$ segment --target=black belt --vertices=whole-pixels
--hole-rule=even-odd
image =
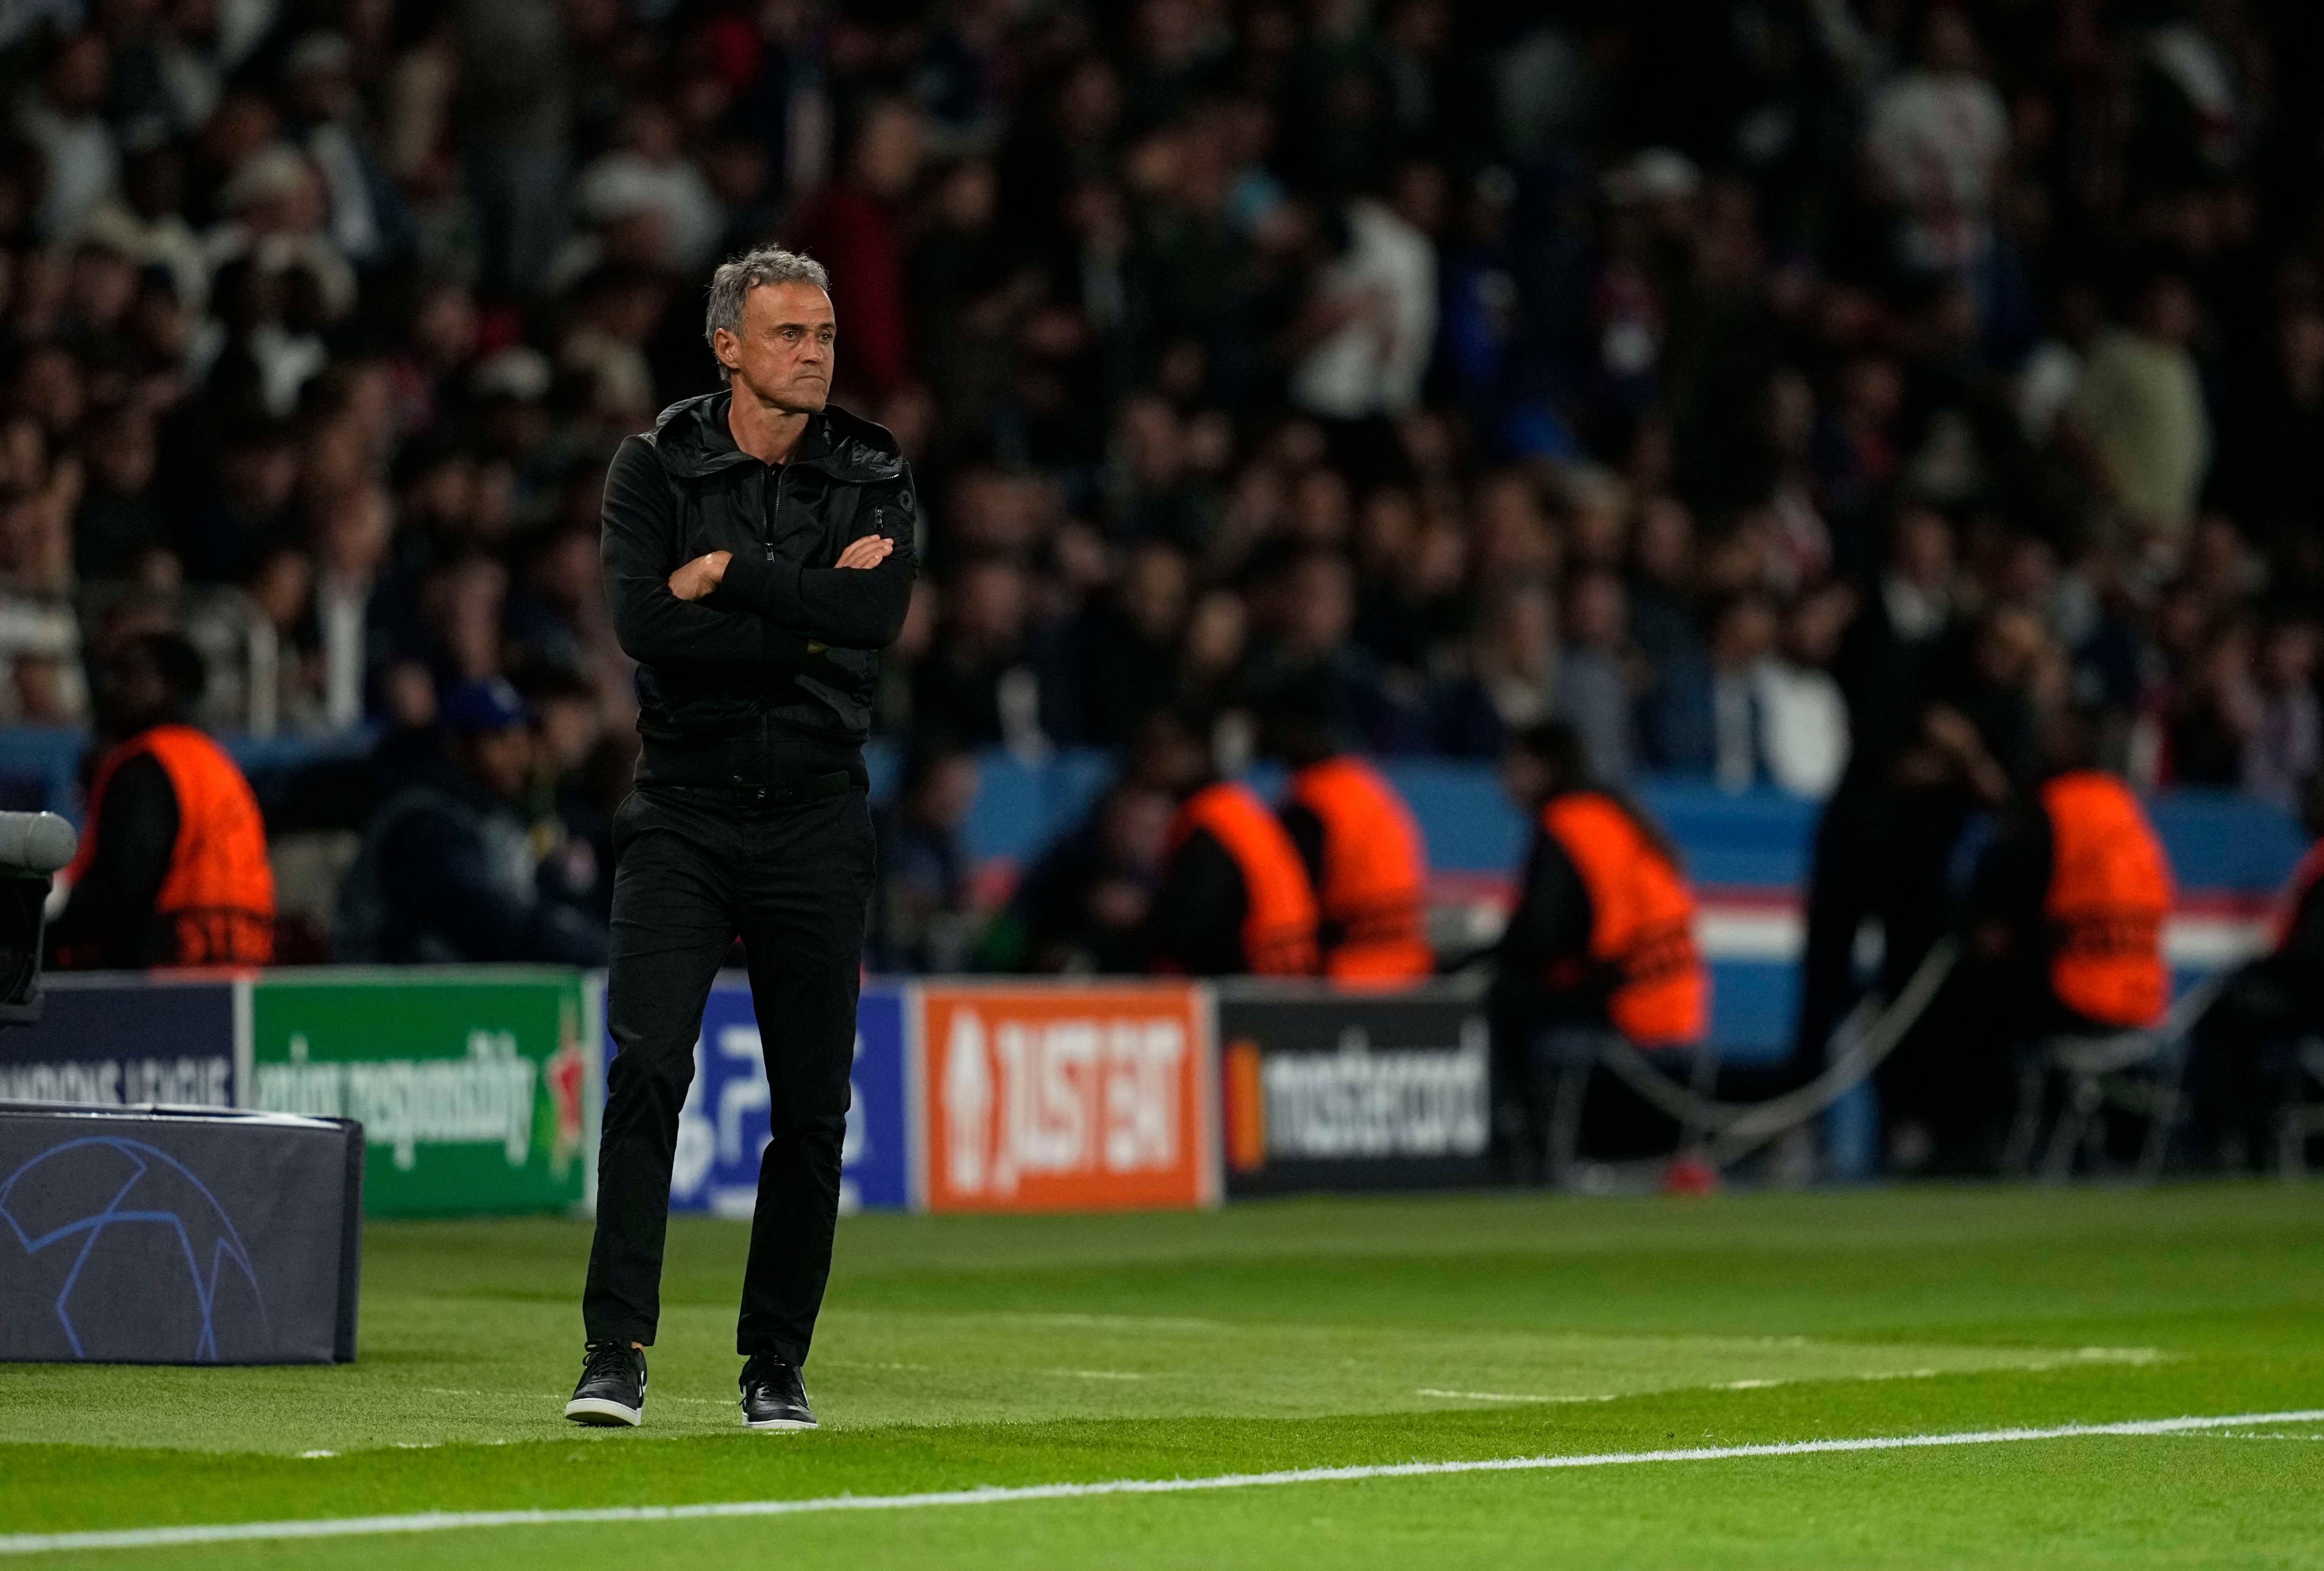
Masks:
[[[797,785],[783,786],[737,778],[720,786],[739,803],[753,806],[777,808],[830,799],[846,795],[854,785],[849,771],[838,770],[811,777]]]

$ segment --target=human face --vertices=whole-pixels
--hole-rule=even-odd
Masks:
[[[740,330],[717,329],[713,345],[719,360],[728,369],[736,392],[783,414],[809,414],[822,411],[828,399],[835,360],[835,317],[827,294],[809,282],[788,281],[756,287],[744,297]]]
[[[522,726],[513,726],[476,733],[465,740],[465,749],[471,772],[493,795],[512,804],[521,802],[526,794],[533,761],[533,740],[530,731]]]
[[[172,694],[160,666],[144,649],[132,644],[115,653],[106,664],[100,676],[99,698],[103,710],[121,735],[131,735],[161,722],[172,708]]]

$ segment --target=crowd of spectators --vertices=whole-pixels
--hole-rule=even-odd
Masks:
[[[1867,641],[1932,639],[2000,605],[2037,620],[2045,680],[2104,714],[2108,757],[2145,787],[2233,786],[2288,805],[2319,762],[2318,617],[2324,605],[2324,16],[2288,0],[31,0],[0,13],[0,721],[78,724],[102,649],[157,625],[180,628],[211,663],[207,719],[226,730],[422,733],[455,686],[504,675],[555,718],[545,756],[598,820],[625,778],[636,703],[596,575],[597,502],[611,448],[668,403],[716,385],[701,333],[702,285],[720,256],[774,238],[827,264],[840,324],[838,400],[896,432],[930,502],[922,583],[881,684],[880,725],[922,754],[911,779],[938,808],[962,795],[945,749],[1126,747],[1157,710],[1206,727],[1231,762],[1270,692],[1323,680],[1368,749],[1485,758],[1542,717],[1568,717],[1610,781],[1658,771],[1821,795],[1847,765],[1850,713],[1883,702]],[[1125,786],[1058,855],[1134,869],[1158,838],[1153,806]]]

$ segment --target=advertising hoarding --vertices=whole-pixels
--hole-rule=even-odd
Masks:
[[[235,982],[155,980],[135,974],[46,978],[42,1019],[0,1032],[0,1101],[122,1107],[156,1104],[225,1107],[236,1103]]]
[[[1320,1189],[1416,1188],[1486,1182],[1490,1125],[1489,1033],[1480,1002],[1451,989],[1433,988],[1408,994],[1350,994],[1313,988],[1223,983],[1217,1006],[1227,1189],[1231,1196]]]
[[[764,1070],[761,1036],[744,974],[723,973],[706,999],[701,1034],[696,1044],[696,1073],[681,1112],[672,1171],[671,1209],[747,1219],[755,1205],[761,1154],[769,1140],[770,1095]],[[900,990],[871,989],[861,997],[843,1165],[842,1211],[905,1208],[908,1205],[911,1161],[908,1130],[906,995]],[[604,1046],[609,1067],[613,1048],[609,1037]]]
[[[920,986],[917,1100],[922,1111],[922,1199],[934,1211],[1075,1210],[1188,1208],[1213,1203],[1218,1199],[1207,993],[1194,984],[1087,986]]]
[[[251,986],[251,1079],[244,1104],[263,1110],[358,1120],[364,1126],[367,1149],[365,1199],[371,1216],[509,1215],[567,1210],[584,1199],[586,1075],[581,977],[556,968],[474,967],[453,970],[334,970],[265,977]]]

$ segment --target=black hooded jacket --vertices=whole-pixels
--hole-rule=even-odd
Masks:
[[[601,553],[619,642],[640,665],[641,782],[713,784],[784,774],[784,759],[849,758],[868,732],[880,650],[899,635],[909,600],[919,512],[915,484],[893,438],[884,428],[834,408],[812,418],[789,463],[772,467],[737,449],[728,427],[730,392],[684,400],[663,412],[651,433],[625,439],[613,461],[605,489]],[[719,589],[700,602],[678,600],[667,581],[682,564],[718,549],[733,553]],[[834,566],[847,543],[877,533],[896,541],[894,553],[872,570]]]

